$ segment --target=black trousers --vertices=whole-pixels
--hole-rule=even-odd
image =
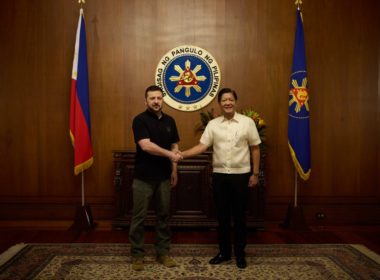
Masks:
[[[230,257],[232,249],[231,226],[231,216],[233,219],[234,229],[234,233],[233,237],[234,241],[234,253],[236,257],[244,257],[247,237],[246,222],[246,210],[248,190],[248,184],[250,173],[240,174],[233,174],[213,173],[213,182],[212,180],[214,198],[216,206],[218,225],[218,240],[220,253],[226,257]]]

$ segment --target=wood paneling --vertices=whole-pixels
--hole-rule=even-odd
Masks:
[[[238,108],[254,107],[267,121],[266,193],[268,217],[277,218],[282,210],[275,197],[283,197],[285,203],[293,200],[294,172],[287,145],[287,99],[293,47],[295,23],[295,8],[292,1],[224,0],[183,1],[167,0],[90,0],[84,5],[86,24],[90,85],[90,101],[95,162],[92,168],[85,172],[86,198],[89,203],[94,204],[93,217],[111,218],[113,191],[112,182],[112,150],[134,148],[131,126],[132,118],[144,109],[143,93],[146,87],[154,82],[154,73],[159,60],[166,51],[183,44],[197,45],[211,52],[221,68],[222,86],[234,87],[239,95]],[[1,2],[0,17],[0,86],[0,218],[23,218],[36,211],[37,217],[44,218],[50,211],[37,211],[29,208],[48,209],[54,208],[55,217],[65,218],[80,198],[81,177],[73,175],[73,152],[68,133],[70,79],[78,11],[77,1],[50,1],[6,0]],[[360,207],[372,217],[369,221],[380,221],[379,215],[375,216],[380,206],[380,70],[379,24],[380,2],[376,0],[350,1],[308,0],[302,4],[306,44],[311,116],[312,172],[309,182],[299,182],[300,203],[310,203],[310,218],[323,205],[323,210],[337,208],[335,220],[347,220],[343,210],[347,207],[353,211]],[[165,111],[176,118],[181,138],[180,148],[186,149],[198,142],[199,136],[193,129],[199,121],[199,112],[185,113],[166,107]],[[218,107],[215,100],[207,109]],[[316,197],[321,204],[313,203]],[[335,205],[326,201],[337,201]],[[374,199],[368,203],[367,197]]]

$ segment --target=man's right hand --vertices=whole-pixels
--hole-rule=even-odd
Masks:
[[[183,159],[183,158],[180,153],[176,152],[172,152],[171,150],[170,154],[171,153],[169,158],[170,158],[171,161],[176,162],[177,162]]]

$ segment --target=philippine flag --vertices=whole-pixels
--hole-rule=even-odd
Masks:
[[[85,24],[84,20],[83,9],[80,9],[80,13],[76,35],[76,39],[74,57],[72,71],[71,97],[70,112],[70,135],[74,150],[74,174],[76,175],[82,172],[93,164],[93,152],[91,140],[91,134],[90,111],[89,105],[88,74],[86,42]]]

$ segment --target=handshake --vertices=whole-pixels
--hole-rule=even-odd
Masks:
[[[175,162],[175,163],[179,162],[179,161],[184,159],[184,153],[178,150],[176,151],[170,151],[169,159],[173,162]]]
[[[173,162],[176,163],[185,158],[200,154],[206,151],[208,147],[207,145],[200,143],[199,144],[188,149],[184,151],[181,151],[176,147],[175,146],[173,150],[167,152],[166,154],[169,159]]]

